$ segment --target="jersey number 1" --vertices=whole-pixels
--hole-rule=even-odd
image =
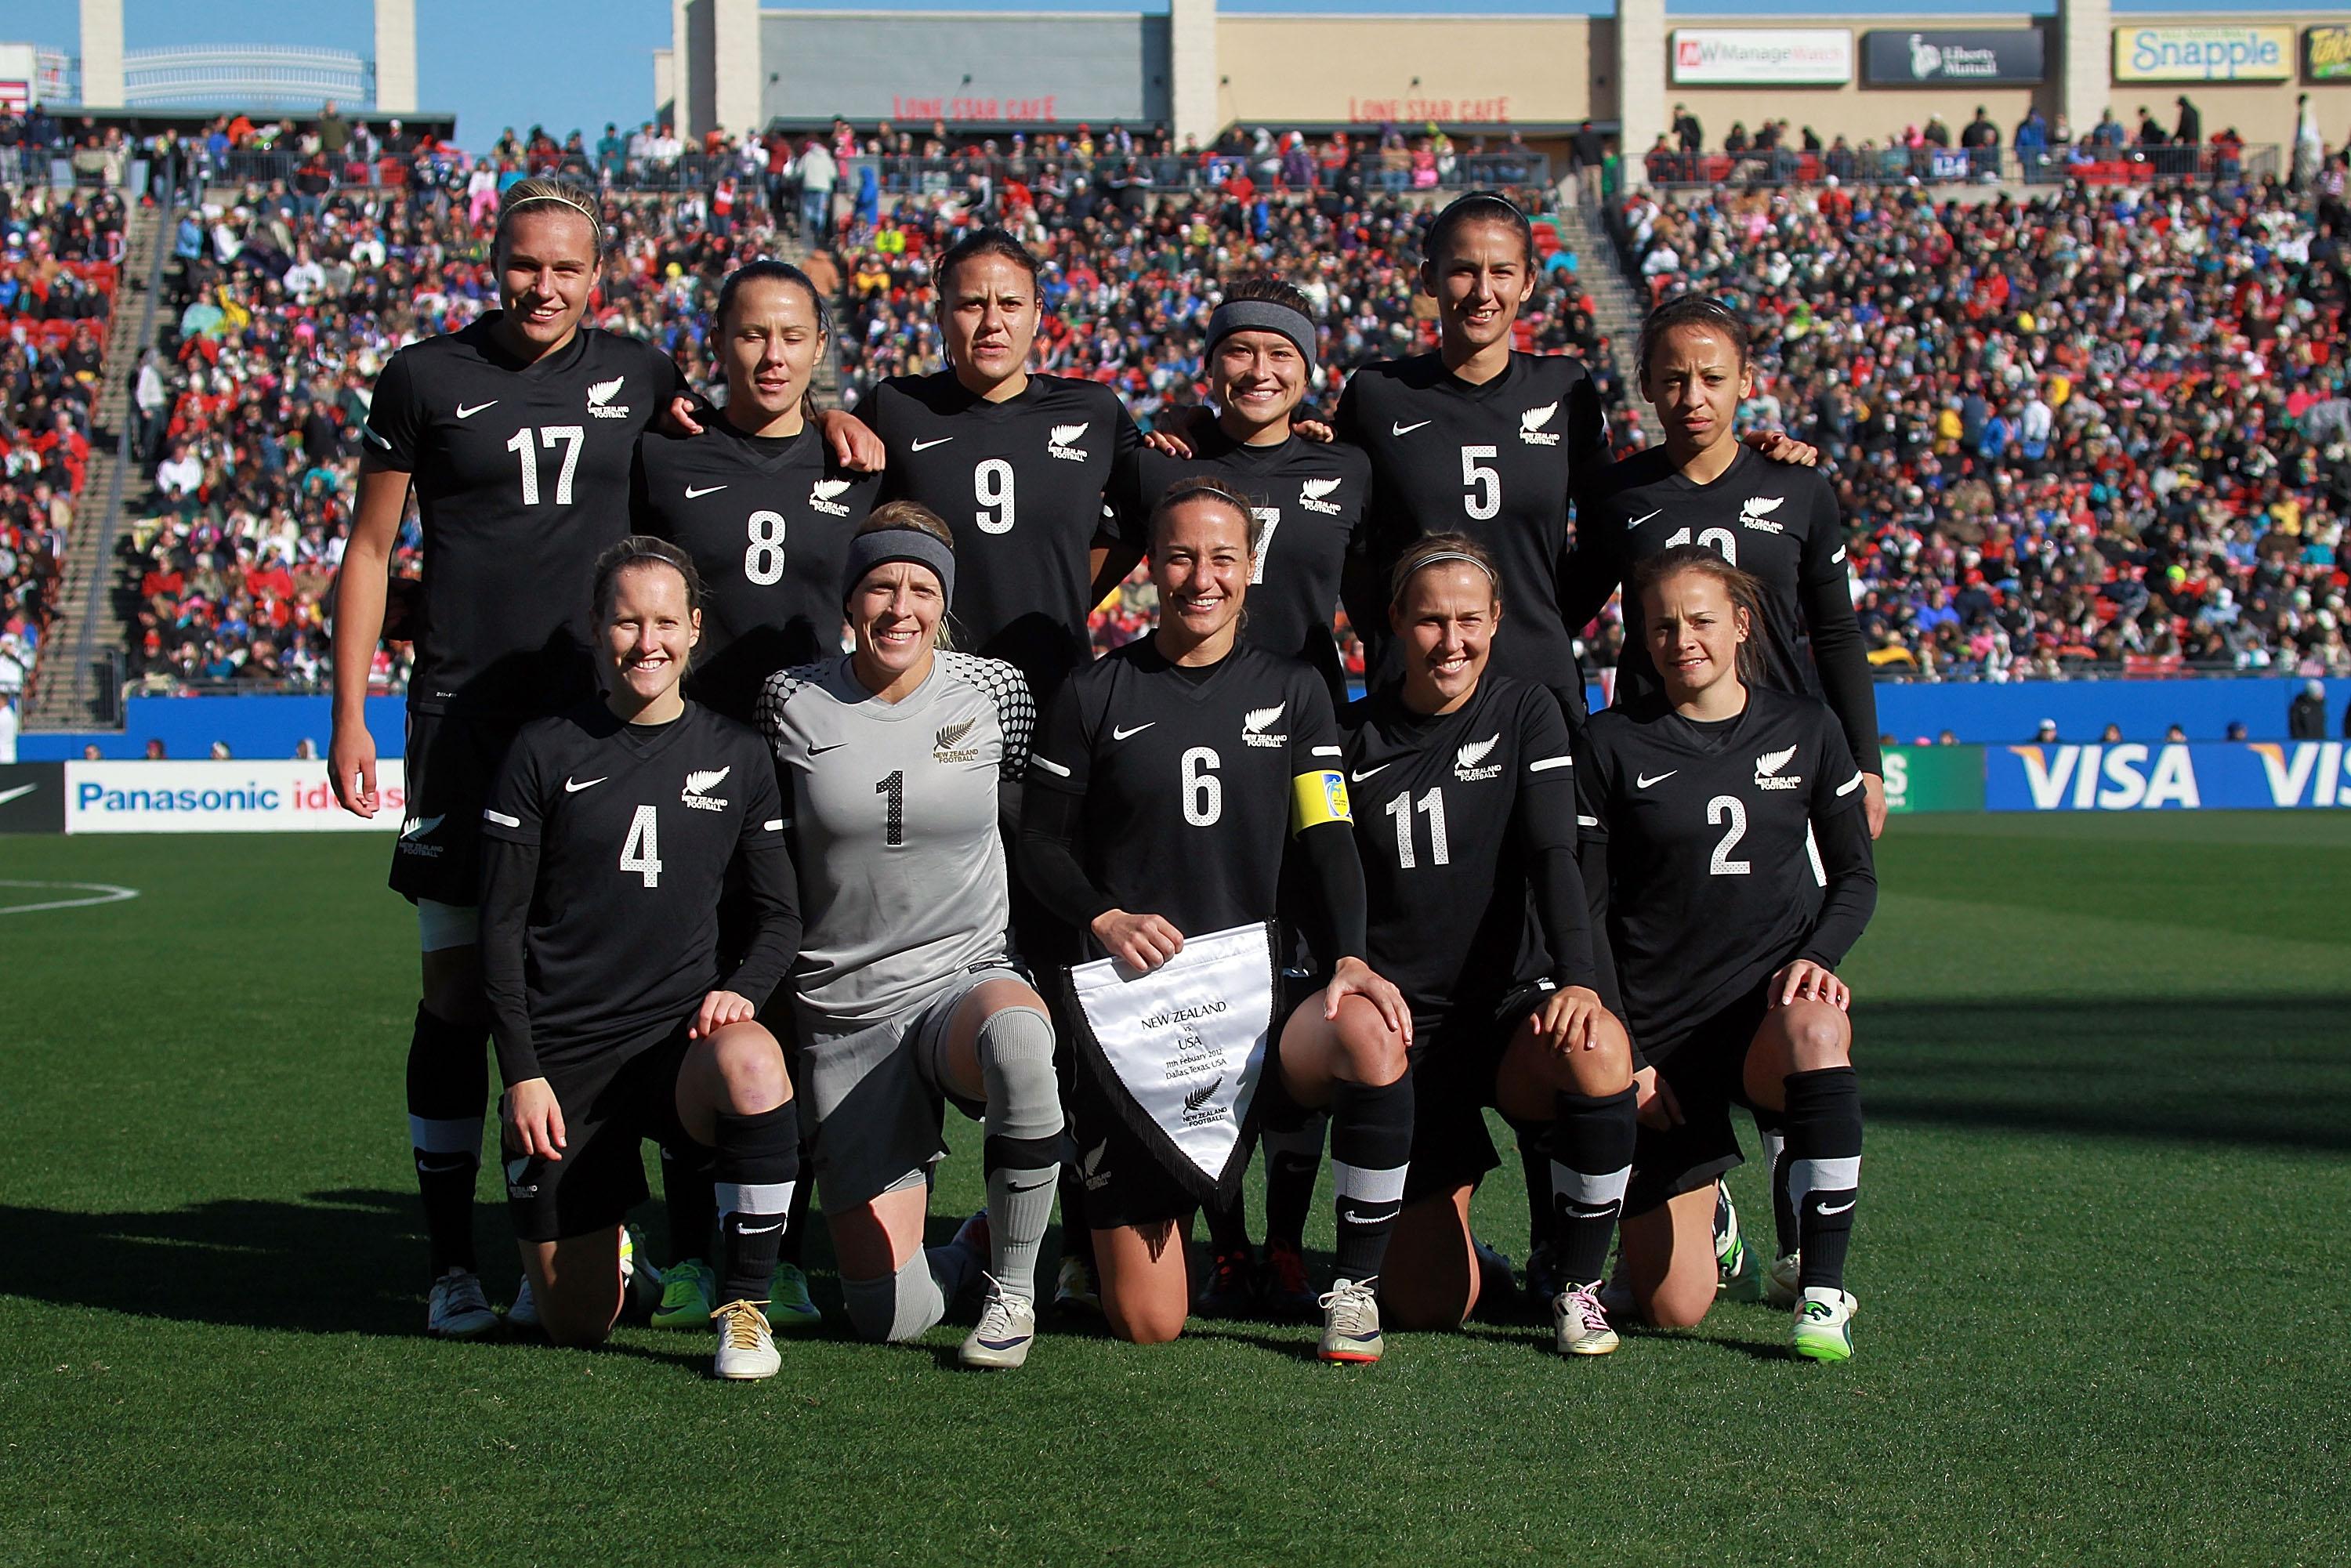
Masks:
[[[551,450],[559,444],[564,447],[561,465],[556,483],[554,503],[559,506],[572,505],[574,478],[584,435],[582,425],[540,427],[536,433],[539,444]],[[533,429],[527,426],[517,430],[505,448],[519,456],[522,503],[534,506],[541,502],[538,455],[534,449]]]

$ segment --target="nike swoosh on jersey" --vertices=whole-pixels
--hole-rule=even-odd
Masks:
[[[850,743],[841,742],[820,747],[813,746],[809,747],[808,754],[811,757],[827,753],[834,749],[839,749]]]
[[[1112,737],[1115,741],[1123,740],[1155,726],[1156,721],[1148,721],[1144,724],[1130,727],[1114,727]]]
[[[1647,521],[1661,515],[1663,508],[1658,508],[1639,517],[1631,519],[1626,525],[1628,528],[1637,528]]]
[[[728,485],[721,484],[714,486],[697,488],[690,486],[685,488],[684,494],[686,499],[690,500],[727,488]]]
[[[457,419],[464,420],[488,408],[495,406],[499,400],[491,400],[470,407],[461,404],[456,407],[455,413]]]
[[[1675,775],[1679,769],[1673,769],[1653,777],[1643,775],[1636,778],[1636,788],[1645,789]]]
[[[607,780],[610,776],[602,776],[587,781],[576,781],[568,777],[565,781],[565,789],[567,793],[580,791]]]
[[[5,804],[27,795],[38,788],[38,784],[26,784],[0,792],[0,804]]]
[[[1410,424],[1392,423],[1392,436],[1402,436],[1433,423],[1427,419]]]
[[[938,445],[953,441],[956,437],[935,438],[925,441],[910,441],[909,450],[914,453],[919,453]]]
[[[1351,781],[1360,784],[1393,764],[1384,762],[1369,769],[1351,773]]]

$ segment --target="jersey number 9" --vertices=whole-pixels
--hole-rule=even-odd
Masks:
[[[993,536],[1010,532],[1015,522],[1014,470],[1008,459],[990,458],[978,463],[974,470],[975,498],[979,509],[975,519],[980,531]]]

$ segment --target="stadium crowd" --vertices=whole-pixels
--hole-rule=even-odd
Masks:
[[[22,694],[41,655],[68,536],[87,477],[102,350],[123,244],[123,207],[119,198],[105,192],[68,192],[0,187],[0,695]]]
[[[139,601],[132,666],[157,683],[255,678],[316,684],[327,657],[322,608],[356,475],[355,431],[381,360],[400,343],[470,321],[491,295],[484,242],[501,187],[531,172],[590,172],[607,184],[608,260],[596,320],[660,343],[707,387],[706,314],[724,272],[747,256],[815,246],[811,270],[837,292],[840,400],[853,409],[883,377],[939,367],[930,263],[968,225],[1002,221],[1046,258],[1041,368],[1113,385],[1145,426],[1200,400],[1201,329],[1219,283],[1269,267],[1292,276],[1323,317],[1314,405],[1327,412],[1352,369],[1433,340],[1432,304],[1416,287],[1417,187],[1489,150],[1395,131],[1355,141],[1242,131],[1203,151],[1113,128],[991,141],[908,131],[712,139],[695,150],[653,125],[598,139],[509,134],[481,160],[333,117],[308,127],[218,125],[197,143],[221,171],[239,151],[396,164],[396,183],[344,186],[264,173],[179,226],[183,308],[137,388],[142,453],[157,482],[152,518],[128,539]],[[1835,462],[1855,541],[1862,620],[1880,667],[1936,677],[2055,678],[2087,667],[2160,669],[2180,661],[2311,673],[2351,670],[2338,545],[2351,495],[2351,369],[2345,366],[2346,162],[2339,154],[2294,183],[2066,185],[1967,204],[1860,184],[1723,186],[1680,205],[1620,198],[1610,215],[1629,265],[1655,298],[1694,287],[1738,302],[1757,327],[1761,375],[1744,416],[1789,427]],[[1617,409],[1620,449],[1642,443],[1642,416],[1599,337],[1574,257],[1545,232],[1548,287],[1520,327],[1520,347],[1584,355]],[[1134,587],[1096,618],[1105,647],[1148,623],[1147,588]],[[2124,138],[2147,148],[2198,141],[2184,122]],[[1982,148],[1989,121],[1918,132]],[[684,190],[632,195],[632,183],[684,169]],[[1594,635],[1595,664],[1613,662],[1614,612]],[[397,687],[402,668],[387,649],[379,674]]]
[[[1973,204],[1861,189],[1719,192],[1683,206],[1628,198],[1617,214],[1629,260],[1657,299],[1691,288],[1735,301],[1756,332],[1760,371],[1745,413],[1815,442],[1836,465],[1874,663],[1944,676],[2056,677],[2090,664],[2158,670],[2183,660],[2315,674],[2350,671],[2340,545],[2351,497],[2351,366],[2346,366],[2346,216],[2338,193],[2303,197],[2270,182],[2240,190],[2084,186]]]

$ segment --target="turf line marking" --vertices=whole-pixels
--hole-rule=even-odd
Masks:
[[[49,911],[105,904],[131,900],[140,896],[140,890],[111,884],[73,882],[24,881],[0,879],[0,888],[65,890],[82,890],[97,895],[93,896],[21,904],[0,906],[0,915]]]

